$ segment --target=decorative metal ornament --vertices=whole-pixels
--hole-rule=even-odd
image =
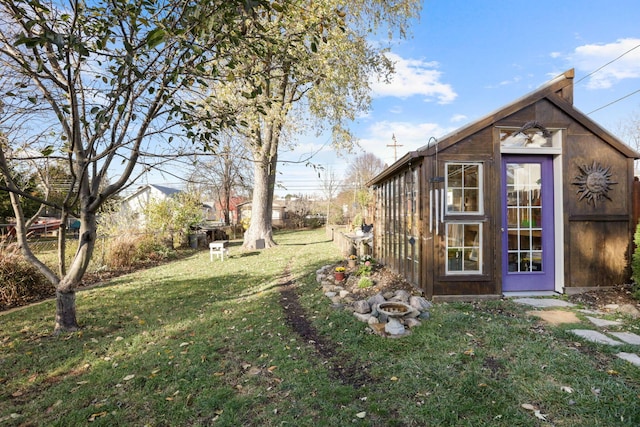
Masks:
[[[594,161],[591,166],[586,165],[578,166],[580,174],[574,178],[573,184],[578,186],[577,194],[581,195],[579,196],[578,201],[586,199],[587,203],[592,204],[597,208],[597,202],[605,198],[611,201],[612,200],[608,193],[611,189],[611,185],[617,184],[617,182],[611,180],[612,174],[609,167],[605,167]]]

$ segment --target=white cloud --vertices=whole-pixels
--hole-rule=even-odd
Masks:
[[[455,115],[451,117],[450,121],[453,123],[457,123],[466,121],[468,118],[466,115],[462,114],[455,114]]]
[[[625,79],[633,79],[640,78],[640,39],[636,38],[626,38],[624,39],[619,39],[612,43],[604,44],[590,44],[579,46],[567,58],[573,65],[576,69],[585,74],[588,74],[601,67],[604,67],[589,77],[587,88],[593,89],[606,89]],[[604,65],[612,61],[613,62],[605,66]],[[623,55],[620,59],[615,59]]]
[[[404,99],[418,95],[424,96],[426,101],[431,101],[436,98],[439,104],[446,104],[452,102],[457,96],[457,94],[450,85],[441,82],[442,73],[435,68],[439,67],[437,62],[428,62],[416,59],[405,59],[396,54],[388,53],[387,56],[395,65],[395,72],[391,79],[390,83],[379,81],[372,81],[373,97],[380,97],[391,96]]]

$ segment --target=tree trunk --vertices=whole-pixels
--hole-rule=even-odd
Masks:
[[[265,248],[273,247],[277,245],[273,239],[272,224],[272,206],[275,181],[275,170],[276,158],[272,157],[271,161],[256,161],[254,169],[254,186],[251,210],[251,218],[250,225],[244,235],[243,249],[256,249],[256,241],[263,239]]]
[[[59,334],[63,332],[70,332],[79,330],[80,328],[77,321],[76,314],[76,304],[75,291],[73,290],[64,292],[60,291],[56,291],[56,310],[54,334]]]
[[[56,316],[54,333],[58,334],[62,332],[75,331],[80,328],[76,318],[76,307],[75,290],[81,283],[81,281],[89,265],[96,242],[97,228],[96,215],[86,211],[81,213],[81,223],[79,244],[78,249],[72,262],[67,272],[57,285],[56,290]]]

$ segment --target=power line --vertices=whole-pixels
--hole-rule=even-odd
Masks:
[[[577,84],[609,65],[618,60],[632,51],[640,47],[640,43],[632,48],[623,53],[617,57],[608,62],[595,70],[581,78],[575,82]]]
[[[588,113],[586,114],[589,115],[600,110],[605,108],[620,101],[629,97],[635,94],[640,92],[640,89],[637,90],[622,97],[615,100]]]

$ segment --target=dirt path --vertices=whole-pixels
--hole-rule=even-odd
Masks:
[[[339,344],[333,342],[322,337],[307,318],[305,310],[300,303],[296,285],[287,267],[279,283],[280,295],[280,303],[284,310],[286,324],[306,343],[313,346],[318,357],[329,366],[332,377],[344,384],[359,388],[376,381],[367,373],[367,364],[357,360],[351,360],[349,355],[339,352]]]

